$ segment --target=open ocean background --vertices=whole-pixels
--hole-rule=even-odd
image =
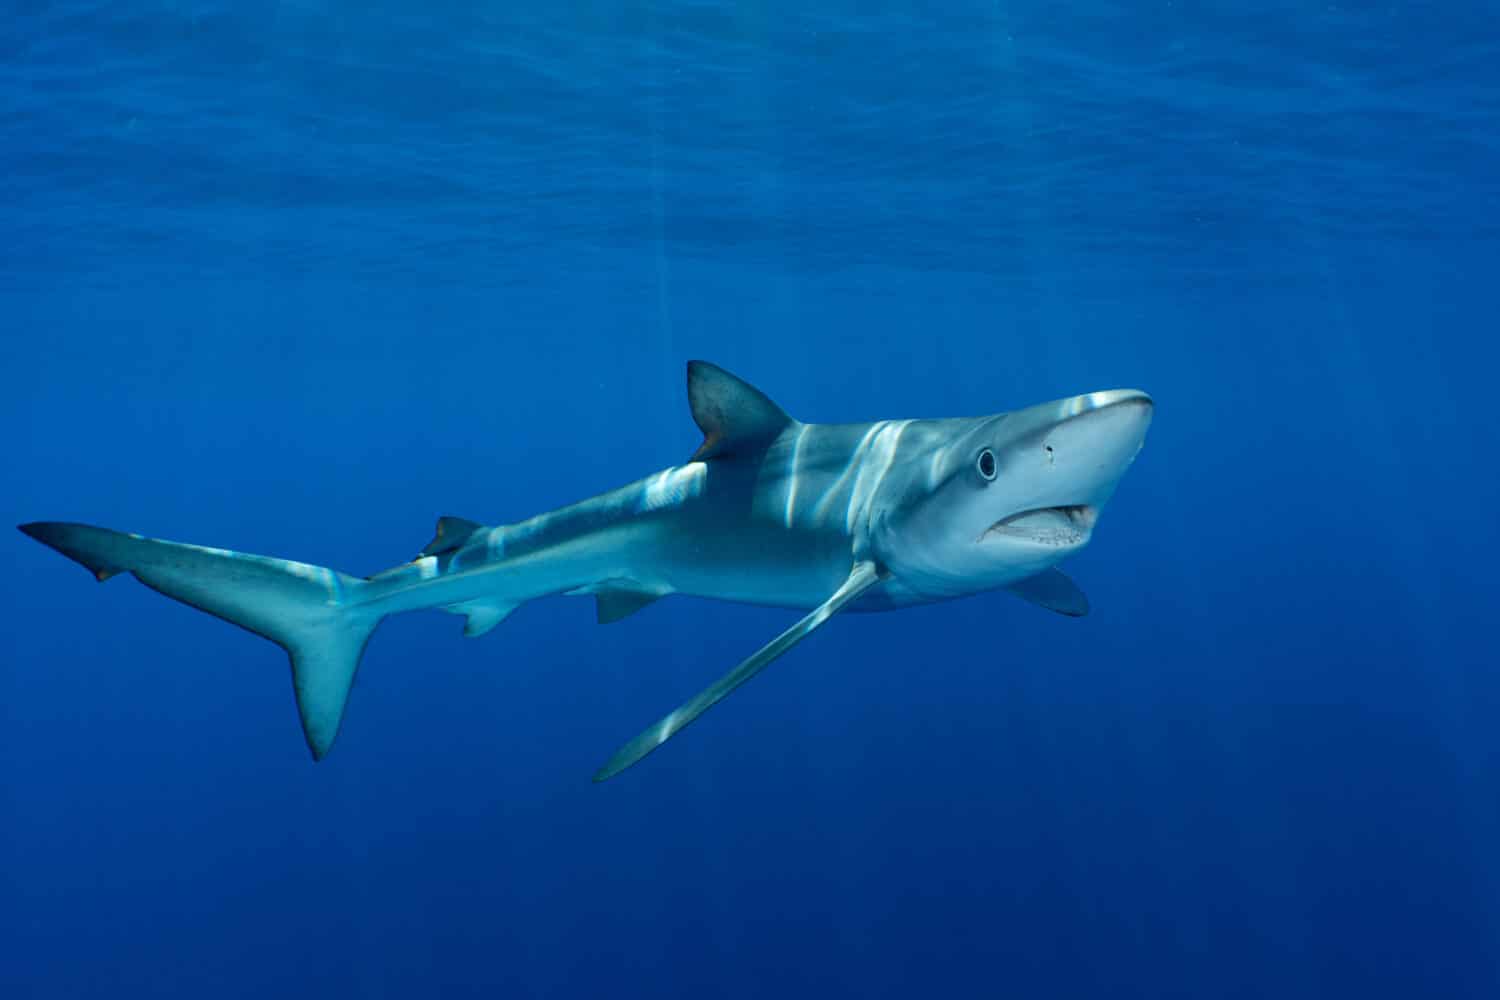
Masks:
[[[60,518],[370,572],[411,557],[440,514],[513,521],[683,460],[698,443],[682,391],[684,361],[702,356],[744,376],[805,421],[978,414],[1105,387],[1141,386],[1158,401],[1153,432],[1086,552],[1068,564],[1096,610],[1073,622],[1000,595],[835,622],[642,766],[597,788],[588,776],[621,743],[790,623],[794,613],[675,598],[604,629],[586,599],[539,601],[478,642],[446,614],[390,619],[370,645],[339,744],[323,765],[308,762],[279,649],[123,580],[105,586],[16,532],[0,537],[0,997],[1484,997],[1500,996],[1500,661],[1497,651],[1497,303],[1500,299],[1500,11],[1492,4],[1143,3],[886,5],[693,2],[563,4],[72,3],[13,3],[0,23],[0,513],[9,523]]]

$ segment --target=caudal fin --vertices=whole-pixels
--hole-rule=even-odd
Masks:
[[[41,521],[20,526],[21,531],[86,567],[100,582],[125,571],[156,591],[274,641],[289,653],[296,697],[306,740],[315,760],[323,759],[335,740],[363,650],[382,616],[361,606],[366,582],[322,567],[285,560],[159,540],[79,524]]]

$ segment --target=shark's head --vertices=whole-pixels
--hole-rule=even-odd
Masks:
[[[968,593],[998,587],[1039,573],[1088,544],[1099,513],[1143,444],[1154,408],[1149,396],[1137,390],[1112,390],[1077,396],[995,416],[936,422],[926,442],[899,458],[872,508],[870,541],[876,556],[908,589],[935,596]]]

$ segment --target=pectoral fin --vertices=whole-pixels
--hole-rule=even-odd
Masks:
[[[663,595],[627,590],[602,590],[596,594],[596,616],[599,624],[610,624],[624,619],[658,600]]]
[[[858,562],[840,588],[822,604],[696,696],[676,709],[621,748],[593,776],[594,782],[603,782],[635,764],[815,630],[840,610],[885,578],[886,573],[872,562]]]
[[[1005,588],[1024,600],[1061,614],[1080,618],[1089,612],[1089,603],[1087,597],[1073,581],[1059,570],[1053,568]]]

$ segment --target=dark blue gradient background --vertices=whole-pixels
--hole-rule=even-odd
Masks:
[[[307,760],[280,650],[120,579],[105,587],[16,532],[0,538],[0,996],[19,997],[639,996],[1494,997],[1500,989],[1500,682],[1496,659],[1496,285],[1500,251],[1500,46],[1490,5],[1391,6],[1050,4],[791,8],[710,2],[540,5],[532,15],[454,5],[22,4],[0,22],[0,520],[66,519],[370,572],[410,557],[444,512],[490,522],[519,519],[682,460],[698,442],[682,393],[682,363],[703,356],[744,375],[806,421],[984,413],[1103,387],[1142,386],[1159,402],[1151,438],[1072,572],[1096,611],[1067,621],[1001,595],[833,623],[640,768],[597,788],[588,776],[620,743],[787,625],[789,613],[674,598],[605,629],[586,600],[539,601],[478,642],[444,614],[389,620],[371,643],[338,747],[321,766]]]

